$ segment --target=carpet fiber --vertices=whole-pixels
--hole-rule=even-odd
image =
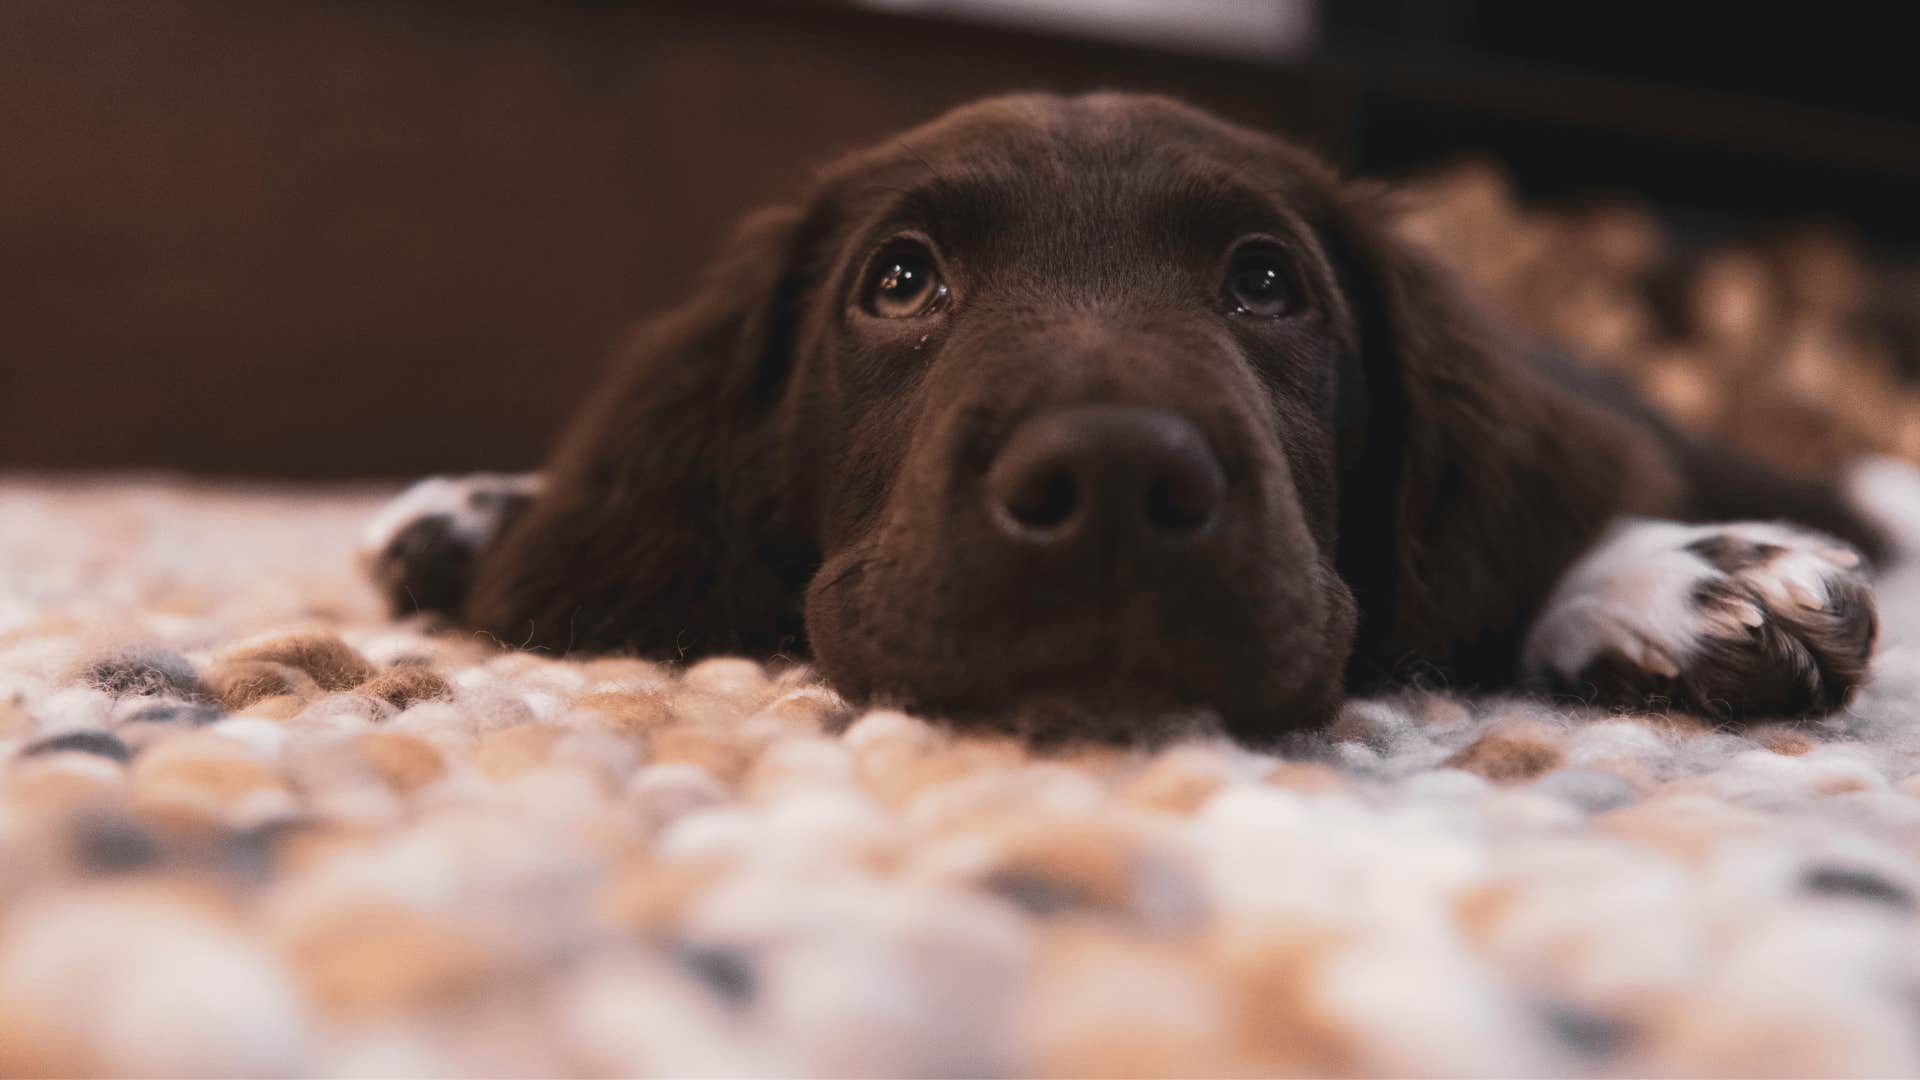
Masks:
[[[1331,735],[1281,759],[1204,741],[1157,751],[1036,754],[1008,741],[961,738],[894,712],[853,715],[801,667],[774,673],[737,659],[672,670],[637,660],[558,658],[384,619],[350,564],[355,532],[379,494],[233,490],[124,479],[93,485],[20,479],[0,484],[0,1072],[15,1074],[834,1074],[1639,1073],[1910,1074],[1920,1069],[1920,737],[1920,662],[1909,648],[1917,592],[1897,574],[1885,587],[1888,633],[1875,680],[1848,715],[1810,725],[1719,732],[1683,719],[1596,715],[1432,692],[1350,705]]]

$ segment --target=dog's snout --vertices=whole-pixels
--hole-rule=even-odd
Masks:
[[[1198,427],[1174,412],[1142,406],[1099,404],[1054,409],[1029,419],[1016,429],[988,470],[986,490],[990,514],[1005,537],[1029,545],[1063,545],[1105,536],[1113,542],[1179,543],[1202,536],[1220,513],[1226,485],[1219,463]]]

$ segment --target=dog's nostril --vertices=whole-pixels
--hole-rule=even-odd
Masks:
[[[1197,540],[1220,513],[1226,498],[1226,480],[1207,442],[1192,422],[1168,410],[1121,404],[1089,404],[1047,411],[1016,428],[987,471],[984,488],[993,521],[1006,538],[1020,544],[1058,548],[1081,543],[1146,545],[1164,554],[1167,543],[1184,544]]]
[[[1210,477],[1186,476],[1163,473],[1152,478],[1146,493],[1145,512],[1149,524],[1162,531],[1175,533],[1195,531],[1206,525],[1212,518],[1219,494]]]
[[[1080,503],[1079,484],[1070,468],[1063,466],[1036,469],[1024,477],[1004,501],[1006,512],[1020,525],[1037,530],[1049,530],[1057,528],[1071,519]]]

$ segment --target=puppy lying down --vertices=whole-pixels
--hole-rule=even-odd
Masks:
[[[477,476],[420,483],[369,526],[367,559],[397,611],[440,612],[513,644],[678,658],[719,651],[810,656],[843,695],[1041,737],[1139,738],[1212,721],[1253,744],[1326,721],[1345,694],[1412,677],[1486,689],[1522,685],[1608,706],[1673,706],[1728,720],[1837,709],[1868,670],[1877,631],[1866,566],[1887,544],[1839,485],[1792,481],[1669,426],[1617,384],[1506,338],[1425,254],[1396,239],[1381,193],[1342,181],[1303,149],[1161,98],[1108,94],[985,100],[833,165],[797,203],[752,217],[719,255],[693,300],[645,325],[538,476]]]

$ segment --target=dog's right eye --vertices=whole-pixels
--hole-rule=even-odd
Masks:
[[[1254,241],[1242,245],[1232,254],[1223,287],[1223,297],[1227,310],[1235,314],[1267,318],[1278,318],[1294,310],[1294,298],[1284,257],[1275,246],[1269,243]]]
[[[863,307],[872,314],[883,318],[896,319],[912,318],[932,312],[944,299],[949,291],[941,278],[932,251],[918,241],[902,241],[889,246],[873,264],[864,290]]]

